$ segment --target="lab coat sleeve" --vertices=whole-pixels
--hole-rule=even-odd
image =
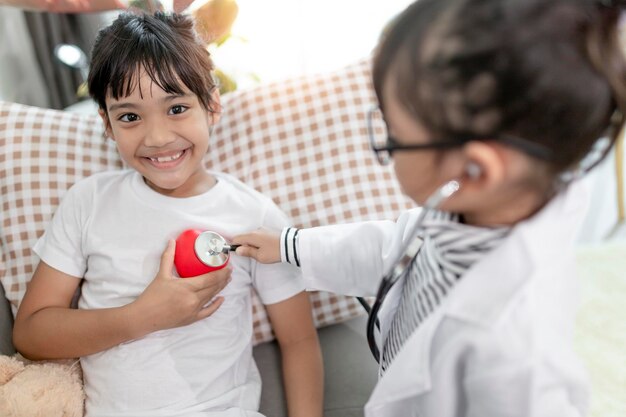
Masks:
[[[298,240],[301,268],[307,289],[327,291],[345,295],[358,296],[374,296],[384,274],[389,271],[395,262],[401,255],[407,241],[411,239],[409,231],[417,219],[420,209],[414,209],[403,213],[396,222],[390,221],[376,221],[327,226],[300,230]]]

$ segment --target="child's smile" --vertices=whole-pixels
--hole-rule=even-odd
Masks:
[[[179,158],[183,155],[186,150],[182,150],[176,152],[169,155],[158,156],[146,157],[156,164],[165,164],[179,160]]]
[[[183,163],[186,156],[189,155],[189,148],[180,150],[167,152],[163,152],[145,157],[146,160],[149,161],[152,166],[158,169],[172,169],[178,166]]]
[[[214,180],[205,170],[202,159],[208,150],[209,128],[217,119],[217,115],[206,110],[201,104],[197,96],[181,83],[184,94],[177,94],[165,91],[142,69],[134,75],[131,93],[126,97],[117,97],[107,96],[107,114],[103,116],[109,127],[109,134],[116,142],[121,156],[130,167],[141,173],[147,184],[157,192],[175,197],[188,197],[204,192],[213,186]]]

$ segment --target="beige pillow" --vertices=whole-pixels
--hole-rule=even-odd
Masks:
[[[230,94],[222,98],[224,110],[220,123],[214,130],[206,163],[209,168],[230,173],[274,200],[291,218],[294,225],[302,227],[372,219],[393,219],[408,206],[389,170],[378,165],[368,145],[366,114],[375,102],[370,83],[368,59],[331,73],[296,78]],[[0,214],[2,259],[0,265],[0,279],[15,312],[38,260],[31,250],[69,186],[78,180],[95,172],[121,168],[122,164],[112,142],[104,139],[102,123],[97,116],[81,115],[0,102],[0,190],[2,205]],[[320,292],[311,294],[316,324],[321,326],[342,321],[364,312],[353,298]],[[264,307],[254,294],[255,342],[270,340],[273,336]]]

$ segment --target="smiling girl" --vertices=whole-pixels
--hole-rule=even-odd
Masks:
[[[178,15],[143,15],[123,14],[99,34],[92,53],[89,89],[98,106],[107,134],[114,142],[128,170],[99,173],[77,183],[67,192],[49,227],[33,249],[41,259],[18,311],[14,329],[14,345],[25,356],[35,359],[80,357],[84,376],[87,417],[138,416],[177,416],[198,417],[259,416],[260,378],[252,357],[252,317],[251,288],[255,288],[266,308],[282,353],[288,409],[291,415],[320,417],[322,413],[322,375],[321,354],[304,285],[296,270],[287,265],[262,265],[234,255],[227,268],[184,280],[172,275],[176,236],[187,229],[212,230],[229,237],[258,226],[279,229],[288,223],[285,215],[267,198],[226,174],[205,170],[203,159],[210,146],[211,129],[220,116],[219,96],[211,74],[213,64],[203,44],[197,39],[190,18]],[[71,308],[71,299],[80,286],[81,294],[77,309]]]

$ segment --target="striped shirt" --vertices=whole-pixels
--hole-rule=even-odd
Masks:
[[[380,372],[381,376],[387,369],[408,338],[429,315],[435,310],[461,277],[471,266],[499,244],[511,229],[507,227],[494,228],[478,227],[460,223],[457,215],[439,211],[427,212],[420,232],[423,242],[419,251],[408,270],[408,274],[404,280],[400,301],[383,346]]]

